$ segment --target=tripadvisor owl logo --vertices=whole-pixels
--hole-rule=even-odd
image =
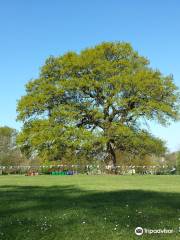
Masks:
[[[141,236],[143,233],[143,228],[141,227],[137,227],[135,230],[135,234],[139,236]]]

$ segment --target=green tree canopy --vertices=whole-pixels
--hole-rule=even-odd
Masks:
[[[14,165],[18,165],[23,162],[25,162],[25,159],[21,153],[19,148],[16,146],[16,142],[17,132],[15,129],[5,126],[4,127],[0,127],[0,165],[7,165],[5,166]]]
[[[116,150],[125,151],[134,154],[159,154],[165,151],[164,143],[146,130],[144,126],[145,121],[154,120],[161,124],[166,125],[172,120],[177,120],[179,103],[178,90],[173,81],[172,75],[165,76],[158,70],[154,70],[149,66],[149,62],[146,58],[141,56],[127,43],[120,42],[114,43],[108,42],[84,50],[79,53],[69,52],[61,56],[48,58],[41,70],[39,78],[31,81],[26,85],[26,95],[22,97],[18,103],[18,120],[23,121],[23,129],[19,136],[18,140],[23,150],[28,154],[36,153],[45,159],[61,159],[68,151],[72,151],[77,155],[83,153],[90,157],[113,161],[114,165],[116,164]]]
[[[17,131],[16,130],[6,126],[2,127],[0,127],[0,151],[1,155],[4,153],[6,153],[11,150],[11,149],[15,147],[15,140],[17,133]]]
[[[180,175],[180,151],[177,152],[176,161],[176,169],[177,167],[176,171],[177,169],[177,174]]]

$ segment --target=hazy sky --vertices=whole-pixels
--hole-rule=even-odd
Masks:
[[[72,0],[32,0],[28,1],[22,0],[0,0],[0,102],[0,125],[7,125],[15,128],[20,129],[21,124],[16,122],[16,105],[17,101],[24,93],[24,86],[29,80],[38,76],[39,70],[46,58],[50,55],[59,55],[69,50],[79,51],[85,47],[92,46],[103,41],[126,41],[131,43],[134,48],[141,54],[149,58],[152,67],[160,69],[163,74],[173,74],[175,82],[180,87],[180,0]],[[152,131],[155,135],[160,137],[167,141],[168,146],[172,151],[180,147],[180,123],[173,124],[166,129],[156,125],[152,125]]]

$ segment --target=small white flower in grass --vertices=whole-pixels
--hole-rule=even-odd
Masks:
[[[140,214],[142,214],[142,212],[137,212]]]
[[[117,227],[118,227],[118,224],[114,225]]]
[[[82,224],[85,224],[87,222],[83,221]]]
[[[115,232],[117,229],[118,228],[114,228]]]
[[[104,220],[108,219],[106,218],[105,216]]]
[[[130,217],[129,215],[128,218]]]

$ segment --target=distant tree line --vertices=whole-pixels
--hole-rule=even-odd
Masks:
[[[14,129],[6,126],[2,127],[0,127],[0,165],[7,166],[19,166],[19,165],[27,163],[27,161],[26,157],[22,153],[19,147],[17,146],[16,141],[17,136],[18,132]]]

